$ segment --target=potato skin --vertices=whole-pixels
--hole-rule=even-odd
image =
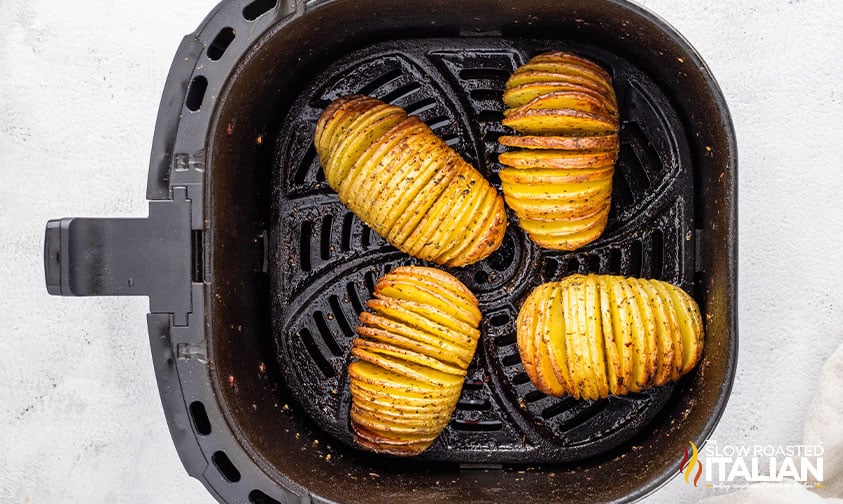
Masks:
[[[527,234],[537,244],[545,248],[570,251],[584,246],[598,238],[606,227],[611,199],[611,188],[619,147],[619,111],[610,75],[597,64],[579,56],[559,51],[537,55],[513,73],[507,82],[503,100],[507,107],[502,124],[521,134],[501,136],[500,145],[516,149],[500,154],[502,188],[506,202],[515,213]],[[553,226],[539,225],[535,222],[552,222],[557,219],[564,220],[568,236],[562,236]],[[598,195],[586,189],[596,184],[603,188]],[[577,179],[571,172],[577,170],[587,171],[582,178]],[[594,218],[592,211],[596,208],[606,215]],[[564,178],[553,175],[554,170],[566,172]],[[594,177],[597,168],[602,168],[599,179]]]
[[[326,107],[317,122],[314,143],[328,183],[338,194],[341,201],[372,229],[398,249],[415,257],[447,266],[462,266],[482,260],[497,249],[502,242],[507,222],[502,198],[479,173],[416,117],[407,115],[402,109],[365,96],[353,95],[337,99]],[[459,221],[461,226],[449,225]]]
[[[701,358],[704,342],[703,326],[699,308],[693,298],[681,289],[663,281],[604,275],[583,275],[575,274],[561,280],[540,285],[526,299],[517,318],[517,341],[525,370],[537,389],[548,395],[561,396],[566,394],[578,399],[595,399],[635,392],[675,381],[695,367]],[[548,380],[548,361],[556,376]]]
[[[479,325],[482,317],[475,297],[459,280],[447,273],[433,268],[410,266],[397,268],[381,277],[375,285],[374,296],[366,305],[372,312],[361,312],[351,353],[356,360],[348,366],[349,386],[352,399],[350,413],[351,425],[358,445],[372,451],[400,456],[411,456],[425,451],[447,425],[459,398],[466,373],[480,336]]]

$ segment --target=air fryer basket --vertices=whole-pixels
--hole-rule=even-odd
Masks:
[[[150,295],[150,341],[164,409],[182,462],[221,502],[378,501],[390,500],[481,502],[509,501],[530,495],[581,502],[630,500],[652,491],[676,472],[686,442],[703,443],[721,415],[733,380],[736,352],[736,149],[730,119],[718,87],[699,56],[674,30],[645,10],[622,1],[433,2],[256,0],[222,2],[178,49],[163,97],[154,139],[148,189],[149,219],[69,219],[49,222],[44,250],[49,292],[66,295],[131,294]],[[566,49],[592,58],[613,73],[621,110],[621,147],[609,226],[600,240],[574,253],[546,252],[531,244],[512,217],[502,249],[476,265],[451,270],[478,295],[484,315],[482,338],[453,421],[431,449],[416,459],[394,459],[354,449],[349,429],[346,367],[354,323],[377,277],[392,267],[417,262],[389,246],[345,209],[326,185],[311,143],[314,121],[329,100],[350,92],[363,92],[400,105],[417,115],[497,185],[502,83],[516,66],[546,49]],[[589,271],[667,279],[691,291],[704,312],[707,345],[700,367],[676,384],[622,398],[588,402],[543,396],[527,380],[515,346],[513,320],[526,294],[540,282]]]

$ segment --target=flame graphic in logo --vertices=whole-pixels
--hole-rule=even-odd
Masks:
[[[691,448],[690,456],[687,446],[684,449],[684,457],[680,463],[680,467],[679,469],[680,473],[684,473],[684,478],[686,483],[690,483],[689,479],[696,466],[696,474],[693,481],[694,486],[696,487],[702,474],[702,464],[699,460],[699,454],[697,446],[691,441],[688,442]]]

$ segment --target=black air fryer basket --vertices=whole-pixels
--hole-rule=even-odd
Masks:
[[[159,387],[170,430],[184,466],[221,502],[392,501],[507,502],[530,496],[575,502],[625,501],[648,494],[677,472],[684,446],[704,443],[723,411],[733,380],[736,352],[736,146],[729,114],[719,88],[700,57],[678,33],[652,14],[624,1],[368,1],[234,0],[221,3],[179,47],[164,91],[154,137],[147,193],[151,209],[147,219],[65,219],[48,222],[44,252],[48,291],[62,295],[146,295],[150,297],[149,336]],[[574,253],[540,250],[512,220],[500,249],[480,263],[450,270],[478,296],[484,316],[481,340],[451,422],[429,450],[410,460],[376,455],[355,448],[350,431],[347,366],[354,325],[379,276],[400,264],[422,264],[388,245],[343,206],[326,183],[311,140],[316,119],[329,101],[349,93],[369,94],[414,113],[498,187],[503,86],[510,73],[534,55],[547,50],[568,50],[595,60],[612,74],[621,110],[621,140],[609,224],[600,239]],[[668,280],[693,293],[703,312],[707,340],[701,365],[678,383],[623,397],[584,401],[544,396],[528,380],[516,348],[514,321],[521,303],[534,286],[577,272],[599,272]]]

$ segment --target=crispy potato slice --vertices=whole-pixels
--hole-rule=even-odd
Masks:
[[[462,384],[462,376],[443,372],[429,367],[405,360],[401,358],[370,351],[367,349],[357,346],[352,346],[351,355],[361,360],[364,360],[403,375],[423,381],[427,381],[436,386],[449,389],[456,388],[460,388]]]
[[[506,197],[507,204],[522,218],[537,221],[576,220],[600,211],[606,204],[606,197],[601,198],[597,195],[589,198],[582,202],[575,200],[551,200],[545,201],[534,199],[524,199],[511,196]]]
[[[364,177],[357,189],[355,199],[368,204],[366,208],[372,228],[377,230],[382,235],[387,233],[391,224],[399,214],[392,209],[397,203],[398,194],[405,196],[405,189],[418,177],[432,177],[433,173],[425,158],[431,147],[436,141],[428,135],[414,134],[410,132],[405,137],[403,142],[396,144],[388,155],[392,160],[382,168],[378,166]],[[429,173],[421,173],[424,169]]]
[[[571,376],[577,392],[574,396],[583,399],[592,399],[596,397],[591,378],[590,356],[588,352],[588,346],[585,340],[588,336],[585,333],[585,321],[581,314],[582,305],[577,286],[574,282],[561,283],[564,290],[563,303],[563,309],[565,321],[566,355],[569,374]]]
[[[595,201],[603,205],[611,195],[612,183],[612,177],[607,177],[601,180],[573,183],[557,183],[558,178],[553,175],[534,175],[531,182],[521,183],[503,182],[502,186],[509,199],[513,198],[521,200],[536,200],[531,203],[540,206],[554,206],[554,204],[574,204],[585,205]]]
[[[386,132],[359,156],[344,178],[338,178],[336,190],[342,201],[348,201],[347,205],[361,208],[359,200],[350,198],[348,194],[353,194],[360,189],[367,175],[376,171],[391,162],[391,154],[396,145],[404,141],[407,137],[420,133],[423,129],[424,124],[413,115],[395,125]],[[326,163],[322,162],[324,168]]]
[[[433,333],[398,320],[379,314],[372,314],[365,312],[360,314],[360,322],[373,329],[380,329],[385,331],[389,334],[417,341],[423,344],[437,346],[454,354],[457,359],[470,361],[473,354],[473,348],[469,348],[469,344],[465,343],[466,340],[470,341],[479,337],[479,332],[475,329],[471,331],[456,330],[464,336],[454,336],[455,339],[448,339],[442,336],[441,332]],[[400,305],[407,311],[413,311],[417,316],[428,317],[423,309],[415,309],[403,301]],[[445,326],[449,331],[454,328]],[[459,341],[454,340],[459,337]]]
[[[563,303],[563,285],[559,282],[551,283],[546,323],[547,331],[543,334],[542,343],[547,349],[547,354],[552,368],[558,380],[568,394],[576,398],[580,396],[578,389],[574,383],[567,364],[567,353],[566,324]]]
[[[521,227],[529,234],[536,234],[548,236],[566,236],[592,229],[602,224],[604,219],[603,213],[608,211],[608,206],[591,215],[578,220],[563,220],[547,222],[545,221],[536,221],[525,219],[520,220]]]
[[[676,310],[677,319],[682,334],[683,356],[683,375],[692,369],[700,359],[703,347],[703,341],[702,322],[698,306],[694,300],[684,291],[668,283],[663,283],[670,293]]]
[[[531,240],[542,247],[550,249],[571,251],[579,248],[596,240],[602,234],[608,220],[608,212],[605,212],[598,224],[586,230],[568,235],[561,236],[547,235],[534,233],[530,235]]]
[[[426,424],[447,424],[451,417],[451,410],[447,409],[437,412],[428,411],[423,409],[415,410],[403,408],[385,407],[381,404],[376,403],[369,401],[364,400],[352,402],[351,411],[356,411],[367,415],[371,415],[380,417],[391,422],[404,423],[411,425],[416,424],[420,422]]]
[[[589,113],[610,119],[615,119],[613,113],[609,111],[604,103],[599,97],[595,97],[593,94],[580,91],[557,91],[539,96],[521,107],[505,109],[503,113],[505,118],[506,117],[528,110],[547,110],[570,109]]]
[[[600,99],[609,112],[614,116],[617,108],[610,97],[601,94],[593,88],[581,84],[561,82],[535,82],[518,86],[507,88],[503,95],[503,101],[506,106],[510,108],[517,108],[525,105],[537,98],[548,93],[567,91],[580,92]]]
[[[441,292],[442,296],[459,304],[460,309],[469,317],[469,323],[476,327],[482,318],[482,314],[478,307],[478,301],[474,294],[461,282],[451,274],[438,269],[418,266],[401,266],[392,271],[394,275],[409,280],[414,284],[425,287],[434,292]]]
[[[534,289],[524,302],[518,314],[516,321],[516,332],[517,344],[524,369],[533,384],[539,383],[535,361],[536,353],[532,336],[535,327],[536,305],[540,294]]]
[[[320,159],[326,158],[330,153],[331,143],[336,140],[336,136],[335,132],[341,127],[347,127],[347,123],[351,122],[359,113],[371,107],[374,102],[362,95],[349,95],[335,100],[325,109],[317,122],[314,137],[314,144]]]
[[[396,346],[391,344],[386,344],[361,338],[356,338],[353,342],[353,348],[354,348],[389,357],[426,367],[444,373],[464,377],[467,370],[459,366],[441,361],[442,354],[442,350],[436,350],[431,354],[425,354],[402,348]]]
[[[474,263],[486,257],[499,248],[503,241],[507,224],[504,200],[495,190],[495,193],[492,204],[488,207],[487,218],[483,221],[487,224],[482,228],[481,233],[470,242],[471,244],[468,249],[464,252],[464,256],[450,260],[446,265],[456,267]]]
[[[536,55],[528,62],[532,64],[553,63],[567,63],[576,64],[582,67],[589,69],[598,74],[602,74],[605,79],[611,81],[611,77],[606,70],[596,63],[588,59],[578,55],[562,51],[550,51]]]
[[[534,184],[538,183],[547,184],[576,184],[585,182],[598,181],[612,178],[614,173],[614,166],[610,164],[606,166],[583,168],[564,169],[558,168],[521,168],[503,169],[499,173],[502,183],[517,184]]]
[[[617,150],[619,146],[618,134],[606,134],[608,135],[588,136],[541,136],[521,135],[517,136],[509,135],[501,136],[498,140],[501,145],[512,147],[517,147],[529,149],[546,149],[569,150],[579,151],[584,150],[598,151],[601,150]]]
[[[613,327],[612,316],[612,297],[608,277],[598,274],[595,279],[598,295],[598,302],[599,312],[598,323],[602,332],[605,355],[606,375],[609,394],[616,395],[626,393],[624,376],[618,338],[621,333],[620,328]]]
[[[440,150],[439,142],[434,141],[427,146],[427,150],[416,172],[411,176],[405,176],[396,190],[389,193],[383,205],[383,221],[385,225],[385,236],[392,240],[398,240],[394,237],[401,228],[402,223],[411,216],[410,209],[418,208],[428,198],[434,196],[429,191],[425,192],[429,185],[441,183],[442,177],[449,175],[438,171],[441,161],[440,156],[449,157],[451,155]]]
[[[674,359],[672,365],[670,380],[674,381],[678,380],[682,375],[683,367],[683,342],[682,333],[679,325],[676,306],[665,282],[659,281],[650,281],[651,285],[661,299],[664,306],[665,313],[670,330],[674,352]]]
[[[362,447],[378,453],[382,453],[399,456],[409,456],[416,455],[422,452],[430,446],[435,438],[435,435],[432,440],[410,441],[414,439],[405,434],[405,438],[396,438],[390,435],[382,433],[375,433],[363,427],[352,423],[355,431],[355,442]],[[366,435],[362,435],[361,432],[366,432]]]
[[[499,162],[503,165],[521,169],[562,169],[567,170],[613,168],[617,157],[617,152],[601,150],[597,151],[542,150],[517,150],[501,153],[498,158]]]
[[[407,117],[406,113],[394,107],[384,105],[373,107],[366,112],[360,115],[346,135],[340,139],[324,166],[326,180],[333,189],[339,187],[339,181],[343,180],[362,153],[379,138]]]
[[[407,421],[397,421],[381,415],[373,414],[359,408],[352,407],[350,414],[351,419],[353,423],[360,425],[371,431],[388,433],[393,435],[397,438],[401,438],[403,434],[430,435],[439,433],[444,427],[440,422],[432,421],[428,419],[411,422]]]
[[[447,292],[424,283],[396,276],[375,286],[379,297],[410,301],[434,307],[458,320],[474,326],[478,323],[480,318],[479,311],[476,305],[469,305],[451,292]]]
[[[639,280],[638,283],[641,289],[645,291],[649,301],[654,320],[656,345],[657,350],[656,369],[654,385],[661,386],[671,381],[673,370],[675,351],[672,330],[667,314],[667,308],[660,294],[653,286],[654,282],[647,280]]]
[[[368,340],[384,344],[389,344],[399,348],[435,357],[448,364],[463,368],[467,368],[471,358],[467,359],[462,352],[455,352],[450,348],[444,347],[441,345],[433,344],[406,337],[377,328],[362,326],[358,326],[355,332]],[[436,338],[429,338],[434,341],[441,341]]]
[[[430,249],[439,249],[442,244],[437,239],[442,240],[440,233],[443,231],[443,223],[448,222],[454,207],[459,205],[464,192],[464,184],[468,178],[467,170],[460,164],[454,177],[439,195],[422,218],[418,226],[405,242],[405,246],[411,255],[424,258],[431,258]],[[450,227],[445,229],[449,232],[447,238],[451,238],[455,234]],[[427,254],[421,252],[428,249]],[[462,237],[458,235],[453,238]]]
[[[448,376],[448,384],[444,385],[431,382],[424,377],[419,378],[403,374],[399,371],[383,367],[379,364],[364,360],[360,360],[349,364],[348,371],[351,382],[362,387],[368,384],[383,390],[388,390],[389,394],[398,397],[404,396],[422,398],[433,401],[452,396],[456,390],[461,390],[462,382],[454,384],[453,376]]]
[[[381,315],[438,336],[468,349],[472,349],[476,343],[476,339],[473,335],[452,329],[434,320],[421,317],[409,307],[411,302],[391,299],[370,299],[366,305]]]
[[[474,170],[470,171],[466,170],[463,177],[459,176],[451,183],[455,192],[451,196],[449,204],[439,212],[436,219],[430,218],[431,223],[436,227],[427,234],[431,237],[425,242],[418,253],[419,257],[428,257],[437,258],[456,244],[465,240],[465,228],[457,228],[454,224],[460,220],[461,216],[468,213],[470,207],[477,202],[482,202],[483,198],[481,191],[485,190],[484,178]],[[460,230],[456,234],[455,230]]]
[[[558,295],[554,284],[548,283],[540,286],[539,302],[536,306],[536,317],[534,331],[534,350],[537,380],[536,384],[541,391],[552,396],[563,396],[566,392],[566,388],[563,382],[558,378],[551,361],[547,344],[551,337],[551,319],[551,308]]]
[[[624,281],[628,298],[627,306],[633,319],[634,351],[634,359],[638,367],[633,369],[636,373],[634,379],[637,391],[645,389],[652,385],[655,372],[655,351],[654,332],[655,328],[649,304],[642,298],[642,294],[634,279],[628,278],[619,281]]]
[[[605,89],[611,90],[613,96],[614,90],[611,77],[604,70],[584,65],[578,62],[568,61],[557,61],[535,62],[531,61],[517,69],[514,73],[535,72],[541,72],[545,73],[574,75],[583,78],[591,80],[598,84]]]
[[[599,306],[600,298],[595,275],[586,275],[583,280],[585,303],[586,331],[589,336],[588,340],[592,362],[593,374],[598,397],[603,398],[607,397],[609,393],[607,375],[606,354],[602,329],[601,311]]]
[[[398,217],[390,231],[388,238],[395,243],[401,244],[402,248],[406,249],[405,244],[423,220],[429,210],[459,172],[459,164],[458,155],[449,153],[443,158],[437,158],[433,164],[435,175],[425,186],[421,187],[417,195],[410,203],[403,214]]]
[[[631,391],[634,381],[634,362],[635,356],[633,327],[634,321],[629,310],[623,308],[629,301],[625,282],[620,281],[624,277],[612,276],[605,279],[610,288],[612,326],[615,330],[615,337],[617,344],[621,374],[623,378],[623,389]]]
[[[563,73],[534,71],[529,70],[518,70],[511,75],[506,84],[506,88],[509,89],[528,84],[545,83],[551,83],[574,84],[588,88],[610,100],[614,97],[614,91],[611,85],[607,86],[605,82],[598,81],[588,78],[568,73]]]
[[[401,391],[396,393],[388,388],[363,382],[353,381],[348,385],[354,401],[365,402],[371,407],[379,407],[393,409],[404,412],[417,413],[425,412],[432,415],[443,414],[451,415],[455,401],[454,398],[459,398],[457,394],[450,392],[446,395],[438,396],[430,394],[422,395],[417,393],[413,396],[411,392]]]
[[[474,198],[473,203],[460,213],[453,225],[454,229],[465,229],[462,239],[452,241],[451,246],[441,251],[437,259],[437,263],[448,265],[456,257],[464,256],[465,251],[471,246],[473,241],[483,230],[487,228],[486,221],[493,210],[494,199],[497,193],[492,186],[481,188],[484,192],[482,197]]]
[[[502,124],[524,134],[533,135],[602,135],[616,133],[618,129],[617,121],[600,116],[574,110],[566,109],[564,110],[528,110],[515,113],[503,119]]]

